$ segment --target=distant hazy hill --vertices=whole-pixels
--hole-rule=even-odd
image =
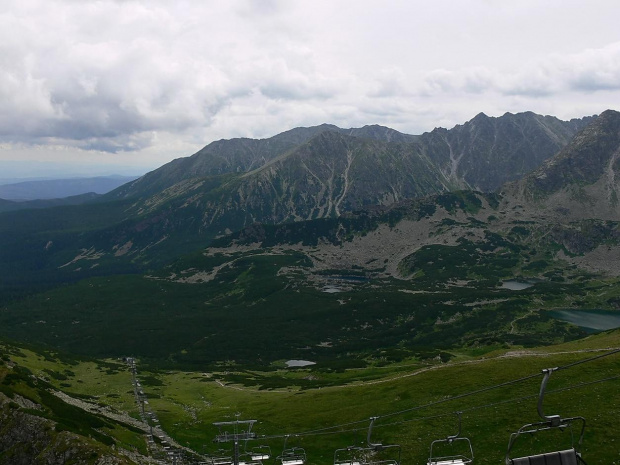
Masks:
[[[89,193],[104,194],[126,183],[135,180],[136,176],[131,177],[125,176],[104,176],[100,177],[28,181],[10,184],[0,185],[0,199],[23,201],[23,200],[52,199],[57,199]]]
[[[101,195],[91,192],[62,198],[42,199],[21,201],[16,201],[0,199],[0,212],[8,212],[29,209],[41,209],[53,207],[64,206],[80,205],[85,203],[92,202],[102,196]]]

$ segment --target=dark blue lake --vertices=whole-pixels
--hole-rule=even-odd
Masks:
[[[549,312],[552,317],[560,320],[569,322],[591,332],[603,331],[620,327],[620,312],[599,310],[557,310]]]

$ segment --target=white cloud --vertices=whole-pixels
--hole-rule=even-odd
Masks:
[[[470,93],[475,94],[496,92],[506,95],[516,95],[538,97],[575,92],[588,92],[620,90],[620,41],[599,49],[590,49],[579,53],[567,55],[552,55],[543,60],[528,62],[507,70],[480,67],[455,70],[436,69],[427,73],[419,92],[423,96],[433,96],[443,93]]]
[[[598,0],[588,9],[573,1],[550,0],[543,5],[529,0],[515,4],[485,0],[451,1],[391,0],[380,4],[369,0],[316,1],[310,2],[234,0],[228,1],[101,0],[96,2],[71,0],[24,0],[0,5],[0,142],[19,145],[71,147],[83,156],[125,152],[136,159],[150,157],[159,162],[170,156],[183,156],[214,139],[239,136],[266,137],[295,126],[330,122],[344,127],[378,123],[411,133],[463,122],[482,110],[489,114],[530,110],[573,118],[620,105],[620,39],[614,19],[620,11],[616,1]],[[11,149],[3,148],[0,158],[11,157]]]

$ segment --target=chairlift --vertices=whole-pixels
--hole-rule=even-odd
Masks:
[[[248,453],[246,454],[240,454],[238,457],[238,462],[237,460],[238,465],[262,465],[263,463],[262,461],[258,459],[254,459],[252,455]]]
[[[232,456],[217,457],[212,461],[212,465],[262,465],[261,457],[265,455],[265,451],[259,451],[255,454],[247,452],[240,453],[239,448],[240,442],[244,440],[244,445],[247,446],[247,441],[256,438],[256,433],[251,431],[257,420],[236,420],[234,421],[217,422],[212,424],[217,427],[219,432],[214,439],[214,442],[219,443],[229,442],[233,443],[233,451]]]
[[[455,435],[451,435],[444,438],[435,440],[431,442],[429,457],[427,465],[463,465],[471,463],[474,457],[471,441],[465,437],[460,437],[461,433],[461,412],[457,412],[458,420],[458,431]],[[437,455],[437,445],[441,444],[451,446],[451,454],[445,455]],[[452,448],[457,442],[461,445],[457,450],[456,454]],[[444,446],[439,449],[444,452],[447,448]]]
[[[368,463],[367,456],[370,449],[357,446],[351,446],[341,449],[337,449],[334,454],[334,465],[362,465]]]
[[[267,460],[271,458],[271,451],[269,445],[260,445],[252,447],[249,451],[247,448],[247,441],[246,439],[243,453],[239,455],[238,460],[239,465],[262,465],[264,460]]]
[[[304,465],[307,459],[306,454],[304,449],[300,447],[287,447],[287,443],[290,435],[286,435],[285,437],[282,454],[275,458],[282,465]]]
[[[523,426],[517,431],[511,434],[505,458],[505,465],[577,465],[581,463],[586,464],[581,457],[581,448],[583,440],[585,427],[585,418],[580,416],[566,418],[562,418],[558,415],[545,415],[543,409],[543,403],[546,386],[551,375],[557,368],[543,369],[544,376],[541,385],[537,407],[539,416],[544,420],[540,422],[527,424]],[[553,430],[558,430],[563,431],[567,429],[570,431],[571,443],[571,448],[560,450],[556,450],[549,452],[514,458],[510,457],[512,448],[519,436],[526,434],[536,434],[544,431]],[[579,431],[579,435],[576,442],[573,425],[577,425]]]
[[[334,456],[334,465],[400,465],[401,459],[401,446],[396,444],[391,444],[373,443],[371,440],[372,431],[374,423],[379,417],[371,417],[367,437],[367,447],[352,446],[342,449],[336,450]]]
[[[238,420],[234,421],[218,422],[212,424],[218,428],[219,432],[213,442],[237,442],[243,440],[253,439],[256,438],[256,434],[251,431],[253,426],[257,420]],[[227,430],[231,427],[233,428],[233,433]],[[244,427],[248,429],[239,429]]]
[[[220,449],[213,454],[208,456],[208,463],[211,465],[233,465],[233,456],[228,454],[228,451]]]
[[[253,460],[263,461],[264,460],[269,460],[271,457],[271,448],[267,445],[260,445],[256,446],[253,446],[248,453]]]

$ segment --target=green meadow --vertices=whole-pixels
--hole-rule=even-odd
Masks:
[[[422,464],[428,458],[430,442],[457,433],[457,412],[462,412],[462,436],[471,439],[477,464],[502,464],[510,434],[524,424],[539,421],[536,408],[542,369],[577,364],[552,374],[548,385],[544,403],[545,413],[564,417],[583,416],[588,420],[582,453],[588,464],[608,465],[620,461],[618,449],[615,445],[620,404],[620,354],[607,355],[610,348],[620,347],[620,331],[610,331],[569,343],[530,350],[498,350],[479,356],[456,352],[448,363],[410,359],[380,367],[352,369],[323,373],[315,367],[261,371],[231,368],[218,371],[180,371],[143,369],[138,360],[138,378],[165,431],[181,444],[200,454],[214,453],[223,446],[230,453],[232,445],[212,442],[218,432],[213,422],[255,419],[257,439],[240,445],[242,450],[268,445],[274,456],[282,452],[285,436],[290,435],[286,447],[304,447],[310,464],[331,464],[336,450],[351,446],[366,446],[370,417],[377,417],[371,436],[372,443],[400,445],[403,463]],[[3,349],[3,357],[76,398],[139,418],[127,365],[118,360],[98,361],[67,358],[55,352],[12,348],[7,344]],[[144,451],[143,437],[130,429],[99,419],[103,424],[87,422],[78,415],[72,428],[92,437],[94,431],[120,445]],[[547,449],[571,447],[570,430],[519,438],[514,452],[526,454]],[[329,380],[330,385],[318,388],[305,388],[304,379]],[[50,402],[38,389],[24,394]],[[458,441],[443,451],[458,454]],[[62,408],[52,411],[62,418]],[[278,387],[268,387],[278,378]]]

